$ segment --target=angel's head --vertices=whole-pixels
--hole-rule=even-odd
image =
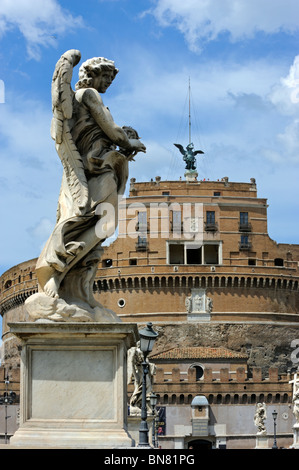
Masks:
[[[96,88],[99,92],[104,93],[111,84],[115,77],[118,72],[118,70],[115,66],[113,61],[107,59],[102,57],[96,57],[86,61],[80,66],[79,73],[79,80],[76,84],[76,89],[85,88]]]

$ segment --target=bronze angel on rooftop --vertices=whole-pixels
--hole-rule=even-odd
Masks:
[[[201,154],[205,153],[201,150],[198,150],[194,151],[194,145],[193,143],[189,143],[186,148],[186,151],[181,144],[174,144],[180,151],[183,156],[183,160],[187,163],[185,169],[190,170],[196,170],[196,161],[195,157],[197,154]]]
[[[146,148],[140,140],[136,131],[130,127],[120,127],[114,121],[100,94],[105,93],[118,73],[113,61],[100,57],[89,59],[80,66],[79,79],[73,92],[71,85],[73,69],[81,59],[80,51],[72,49],[63,54],[56,64],[52,82],[52,105],[53,117],[51,127],[51,135],[55,142],[57,151],[63,166],[63,175],[58,204],[56,225],[39,258],[36,267],[39,289],[39,293],[32,296],[25,302],[30,315],[37,318],[41,315],[53,320],[94,321],[118,321],[116,315],[94,300],[92,292],[93,283],[99,261],[103,250],[102,245],[106,238],[112,235],[117,225],[118,217],[118,198],[123,195],[128,177],[128,164],[138,152],[145,152]],[[101,229],[96,230],[106,207],[113,207],[112,216]]]

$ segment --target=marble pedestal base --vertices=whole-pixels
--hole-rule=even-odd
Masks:
[[[265,435],[257,435],[256,438],[256,449],[265,449],[269,448],[269,440],[267,436]]]
[[[141,416],[128,416],[128,430],[130,434],[134,440],[135,446],[139,446],[138,445],[140,441],[140,436],[139,432],[140,430]],[[147,421],[149,431],[148,436],[149,445],[153,447],[152,431],[154,430],[152,429],[153,423],[153,416],[148,414]]]
[[[13,323],[9,325],[12,333],[22,340],[21,369],[21,425],[10,441],[13,446],[33,446],[47,448],[67,447],[72,448],[115,448],[132,447],[133,441],[127,430],[127,350],[134,345],[138,339],[137,325],[132,323],[34,323]]]
[[[293,443],[290,447],[290,448],[299,449],[299,423],[297,423],[293,426],[294,434],[294,438]]]
[[[186,170],[186,172],[184,174],[185,177],[188,182],[192,182],[196,181],[198,176],[198,172],[195,170]]]

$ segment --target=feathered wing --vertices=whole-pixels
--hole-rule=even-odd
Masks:
[[[180,144],[175,144],[174,142],[174,144],[180,151],[182,155],[185,155],[185,151],[182,145]]]
[[[129,384],[131,382],[133,374],[133,360],[136,349],[137,348],[133,347],[129,349],[127,354],[127,384]]]
[[[200,150],[197,150],[193,152],[194,156],[198,154],[204,154],[204,152]]]
[[[64,53],[58,61],[55,68],[52,81],[52,108],[53,116],[51,126],[51,136],[56,143],[57,152],[62,162],[70,192],[73,200],[76,215],[83,215],[88,199],[88,186],[81,156],[72,138],[69,121],[72,117],[73,113],[73,107],[74,91],[72,90],[71,83],[73,73],[73,69],[81,59],[81,55],[80,51],[72,49]]]

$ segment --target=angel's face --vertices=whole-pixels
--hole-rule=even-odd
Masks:
[[[103,71],[103,72],[96,76],[93,81],[93,86],[97,91],[101,93],[105,93],[108,88],[111,84],[114,78],[114,74],[113,71]]]

